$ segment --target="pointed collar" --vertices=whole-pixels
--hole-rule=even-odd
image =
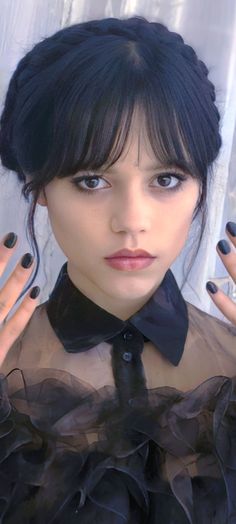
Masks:
[[[132,326],[142,333],[145,341],[150,340],[159,351],[174,365],[178,365],[183,353],[188,327],[188,318],[187,307],[171,270],[167,270],[163,281],[143,307],[128,319],[124,321],[118,318],[97,305],[87,297],[72,283],[67,272],[67,262],[61,267],[55,286],[46,303],[47,314],[52,327],[67,352],[80,352],[85,351],[104,341],[108,341],[125,330]]]

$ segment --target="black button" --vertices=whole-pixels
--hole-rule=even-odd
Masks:
[[[133,333],[130,331],[128,330],[124,332],[123,335],[124,340],[129,340],[133,338]]]
[[[130,362],[132,359],[132,353],[130,352],[124,352],[122,356],[123,360],[127,361],[125,362]]]

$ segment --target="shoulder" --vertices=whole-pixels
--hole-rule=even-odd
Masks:
[[[188,313],[189,323],[189,329],[192,334],[198,335],[207,339],[209,343],[213,342],[219,344],[233,346],[235,351],[236,339],[236,326],[226,321],[221,320],[201,310],[192,304],[187,302],[186,303]]]

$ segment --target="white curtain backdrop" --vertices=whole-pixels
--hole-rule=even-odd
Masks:
[[[217,104],[222,118],[221,127],[223,146],[215,167],[215,177],[214,184],[208,193],[208,218],[206,231],[199,253],[187,282],[182,291],[185,299],[207,312],[225,320],[208,296],[204,286],[207,280],[213,280],[236,302],[236,287],[226,271],[216,252],[217,241],[226,237],[224,230],[226,222],[236,220],[236,49],[236,0],[147,0],[100,0],[96,3],[90,0],[1,0],[0,35],[0,104],[2,104],[9,79],[19,60],[35,43],[65,26],[91,19],[107,17],[126,17],[136,15],[145,16],[148,20],[162,22],[171,30],[180,33],[188,44],[193,46],[201,59],[205,61],[210,71],[209,77],[216,86]],[[11,231],[15,231],[19,237],[19,246],[3,276],[0,280],[0,287],[4,282],[22,254],[30,250],[25,231],[28,206],[21,195],[21,189],[14,173],[6,172],[1,166],[0,171],[0,237]],[[35,283],[41,286],[41,302],[46,300],[54,284],[65,257],[54,239],[47,216],[47,209],[37,205],[36,222],[36,232],[41,255],[41,266]],[[196,241],[198,222],[191,229],[186,247],[171,268],[179,284],[182,284],[182,266],[190,243]]]

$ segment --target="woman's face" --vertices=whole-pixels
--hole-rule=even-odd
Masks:
[[[53,232],[58,243],[68,260],[68,273],[72,281],[86,296],[111,313],[124,320],[140,309],[161,283],[168,269],[180,253],[185,243],[199,196],[199,182],[190,175],[183,174],[178,168],[166,169],[158,163],[144,134],[140,131],[141,126],[138,121],[133,123],[127,147],[119,160],[108,170],[96,172],[80,172],[75,175],[62,179],[54,178],[39,195],[38,203],[47,206]],[[143,269],[121,270],[109,266],[105,258],[124,248],[132,250],[141,249],[145,250],[155,257],[151,265]],[[76,182],[78,176],[94,174],[99,177],[88,181]],[[185,181],[178,180],[173,173],[185,176]],[[83,191],[84,187],[88,192]]]

